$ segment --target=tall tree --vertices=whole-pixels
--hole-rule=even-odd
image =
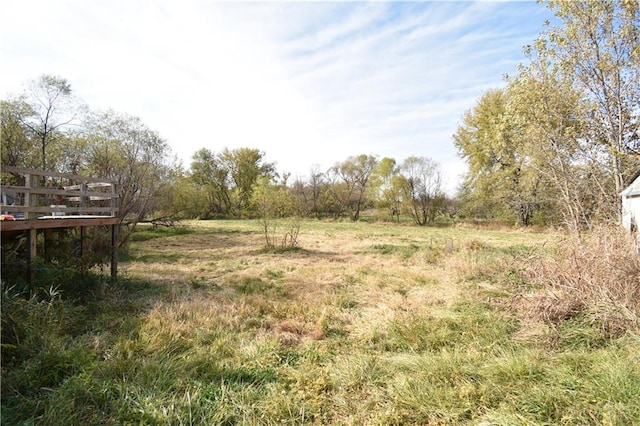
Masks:
[[[36,135],[40,148],[42,169],[46,170],[48,165],[47,160],[47,148],[62,136],[61,129],[73,122],[79,112],[78,101],[73,97],[71,86],[66,79],[50,75],[43,75],[30,83],[28,90],[24,96],[24,100],[28,103],[33,113],[25,117],[23,124]]]
[[[326,193],[325,189],[326,185],[326,178],[325,173],[320,170],[320,167],[317,163],[311,166],[309,178],[305,181],[297,180],[294,184],[294,190],[302,199],[305,207],[305,211],[309,214],[313,214],[316,218],[320,218],[325,212],[322,196]]]
[[[204,192],[201,188],[194,185],[190,175],[184,167],[180,160],[175,158],[167,174],[167,180],[159,194],[157,206],[159,217],[169,219],[189,219],[201,216],[203,211],[206,211],[205,203],[201,201],[206,200],[206,196]]]
[[[608,155],[602,144],[592,143],[587,130],[590,110],[581,93],[574,85],[574,75],[566,73],[543,58],[532,56],[530,65],[520,68],[518,76],[510,81],[507,91],[507,118],[519,136],[520,144],[519,151],[525,154],[527,160],[526,167],[532,171],[540,181],[547,204],[553,205],[553,211],[559,212],[565,225],[574,230],[578,230],[596,219],[595,214],[604,210],[613,188],[606,176],[611,171],[605,159]]]
[[[123,236],[121,244],[126,243],[128,237],[135,229],[136,224],[154,210],[154,204],[157,194],[167,181],[169,147],[158,133],[148,128],[139,118],[124,114],[109,111],[95,114],[87,124],[87,137],[91,143],[87,167],[89,172],[115,181],[119,197],[119,217],[131,225]]]
[[[371,181],[371,191],[377,202],[377,207],[385,209],[389,209],[393,216],[398,216],[400,205],[400,194],[398,190],[398,186],[393,183],[399,172],[399,168],[395,159],[386,157],[378,162],[372,175]]]
[[[338,199],[343,209],[350,210],[352,221],[358,221],[363,207],[366,202],[366,196],[369,185],[369,181],[371,176],[374,171],[378,161],[375,156],[362,154],[358,156],[351,156],[344,161],[335,165],[332,169],[334,176],[337,180],[334,184],[336,200]]]
[[[466,113],[454,137],[454,143],[462,157],[467,161],[469,169],[464,181],[467,207],[472,206],[471,211],[489,207],[493,213],[504,219],[513,219],[522,225],[528,225],[537,206],[540,182],[539,176],[531,167],[531,160],[528,154],[527,142],[522,138],[507,110],[507,95],[502,89],[486,91],[473,110]]]
[[[214,216],[225,216],[230,213],[231,205],[231,200],[229,192],[228,179],[229,172],[215,154],[206,148],[202,148],[195,153],[191,165],[191,180],[194,186],[198,189],[204,204],[198,214],[203,219],[207,219]]]
[[[625,180],[637,166],[629,151],[637,151],[639,143],[640,85],[640,9],[638,0],[571,0],[549,0],[547,4],[560,20],[562,25],[544,31],[535,46],[539,55],[557,64],[560,69],[575,76],[576,86],[591,104],[591,113],[588,120],[590,144],[601,144],[607,148],[606,154],[609,159],[614,190],[610,195],[611,202],[619,207],[619,192],[623,189]]]
[[[38,150],[33,147],[31,131],[23,125],[29,116],[33,115],[34,113],[30,106],[25,102],[23,98],[13,99],[0,101],[0,138],[1,146],[0,150],[2,164],[19,167],[34,168],[38,166]]]
[[[231,180],[232,187],[236,202],[237,211],[241,214],[250,211],[253,187],[257,184],[260,177],[267,177],[271,178],[275,177],[275,165],[264,161],[265,153],[257,149],[245,148],[240,148],[232,150],[226,149],[219,154],[219,158],[222,163],[229,173]]]

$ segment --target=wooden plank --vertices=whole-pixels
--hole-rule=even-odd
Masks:
[[[111,226],[112,238],[112,276],[114,280],[117,272],[117,232],[121,219],[115,216],[118,211],[115,183],[109,179],[39,170],[26,169],[17,167],[0,165],[0,173],[8,173],[24,176],[24,186],[16,185],[2,186],[2,193],[15,198],[24,205],[0,206],[0,211],[10,213],[23,213],[27,220],[0,221],[0,231],[3,237],[9,238],[12,233],[27,231],[29,281],[33,280],[34,273],[33,266],[36,256],[37,229],[45,229],[45,258],[48,258],[52,236],[52,229],[80,227],[82,252],[86,254],[85,227],[92,226]],[[93,201],[106,201],[110,205],[106,207],[88,204]],[[80,206],[65,206],[65,199],[79,202]],[[52,181],[46,177],[62,179],[46,187],[45,182]],[[54,216],[54,213],[62,213],[66,216]],[[42,213],[52,215],[38,218]],[[65,188],[64,183],[68,184]]]
[[[0,206],[1,211],[11,212],[32,213],[57,213],[61,212],[68,213],[80,212],[89,213],[110,213],[115,214],[118,210],[117,208],[113,209],[111,206],[99,207],[66,206],[66,208],[58,207],[35,207],[13,206]]]
[[[25,204],[31,207],[36,207],[38,204],[38,198],[37,194],[34,194],[28,191],[25,195]],[[26,183],[35,189],[39,186],[37,175],[25,175]],[[28,220],[37,218],[35,212],[25,211]]]
[[[10,173],[26,175],[29,174],[39,176],[54,177],[78,181],[95,182],[109,182],[113,183],[113,181],[103,178],[84,176],[62,173],[47,171],[27,169],[10,166],[2,165],[0,168],[0,172],[6,173]]]
[[[37,229],[58,228],[88,226],[116,225],[120,223],[120,219],[116,217],[99,217],[85,218],[59,217],[54,219],[27,220],[5,221],[0,221],[0,231],[7,231],[24,230]]]
[[[79,196],[77,195],[88,196],[97,196],[111,198],[118,198],[118,195],[112,192],[103,192],[89,191],[81,192],[74,190],[67,190],[54,188],[42,187],[33,188],[21,186],[2,186],[3,191],[9,194],[18,193],[25,193],[27,192],[32,194],[47,195]]]
[[[118,260],[117,244],[118,240],[118,226],[114,224],[115,225],[111,225],[111,277],[112,281],[116,281],[117,278]]]
[[[85,184],[64,186],[63,188],[66,190],[80,190],[86,185],[87,188],[94,188],[109,187],[113,186],[113,183],[109,182],[98,182],[94,183],[89,183]]]
[[[28,277],[27,278],[29,283],[33,283],[34,273],[34,266],[36,255],[37,229],[30,229],[27,233],[27,273]]]
[[[82,259],[87,252],[86,241],[86,227],[81,225],[80,230],[80,258],[82,261]],[[81,271],[85,273],[84,262],[81,261],[80,264],[81,266]]]
[[[108,194],[102,194],[102,196],[92,195],[94,196],[88,196],[90,202],[91,201],[103,201],[110,200],[113,198],[118,198],[116,197],[111,196]],[[66,201],[72,202],[76,202],[81,201],[81,197],[79,196],[71,196],[66,198]]]

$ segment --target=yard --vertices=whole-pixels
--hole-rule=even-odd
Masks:
[[[188,221],[178,228],[142,228],[133,235],[128,254],[120,259],[120,282],[110,285],[107,279],[93,282],[94,294],[74,303],[64,289],[49,288],[45,297],[23,300],[3,287],[2,424],[30,424],[449,424],[522,425],[545,424],[632,424],[640,419],[640,340],[634,326],[614,327],[612,321],[571,308],[551,310],[529,270],[539,256],[550,253],[566,236],[552,232],[462,227],[432,228],[396,224],[302,221],[298,250],[278,251],[264,250],[264,238],[256,221]],[[10,324],[19,338],[5,340],[5,331]]]

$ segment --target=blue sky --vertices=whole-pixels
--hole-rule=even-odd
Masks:
[[[442,165],[448,191],[453,192],[465,168],[451,140],[464,112],[472,108],[480,95],[488,89],[503,86],[503,74],[514,74],[517,63],[525,61],[521,47],[533,41],[552,14],[535,1],[328,2],[217,2],[201,0],[159,1],[93,0],[0,0],[3,20],[0,30],[0,96],[20,92],[27,81],[45,73],[66,77],[78,96],[94,109],[112,109],[138,116],[167,140],[176,155],[188,166],[192,154],[203,146],[217,152],[225,148],[251,147],[265,151],[267,160],[276,162],[278,170],[303,178],[316,164],[322,171],[351,155],[368,154],[394,158],[399,162],[410,156],[429,156]]]

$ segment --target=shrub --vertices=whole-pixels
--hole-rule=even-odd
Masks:
[[[531,283],[545,289],[543,293],[534,298],[529,310],[531,314],[547,321],[556,323],[580,315],[588,322],[599,326],[613,336],[625,331],[637,328],[640,323],[640,257],[635,252],[634,244],[627,234],[617,228],[603,227],[582,235],[570,235],[546,254],[539,254],[527,259],[526,277]]]
[[[111,241],[109,231],[103,227],[88,227],[83,236],[78,228],[72,228],[54,229],[46,239],[44,233],[39,233],[36,240],[37,252],[44,254],[36,258],[31,267],[36,282],[44,283],[47,288],[53,285],[65,290],[63,282],[55,282],[54,277],[62,281],[66,281],[65,275],[74,275],[73,280],[78,281],[75,277],[79,272],[85,273],[92,270],[104,272],[111,259]],[[26,244],[19,245],[12,250],[8,244],[4,244],[1,251],[1,258],[2,280],[9,285],[22,289],[26,284],[29,268]]]

